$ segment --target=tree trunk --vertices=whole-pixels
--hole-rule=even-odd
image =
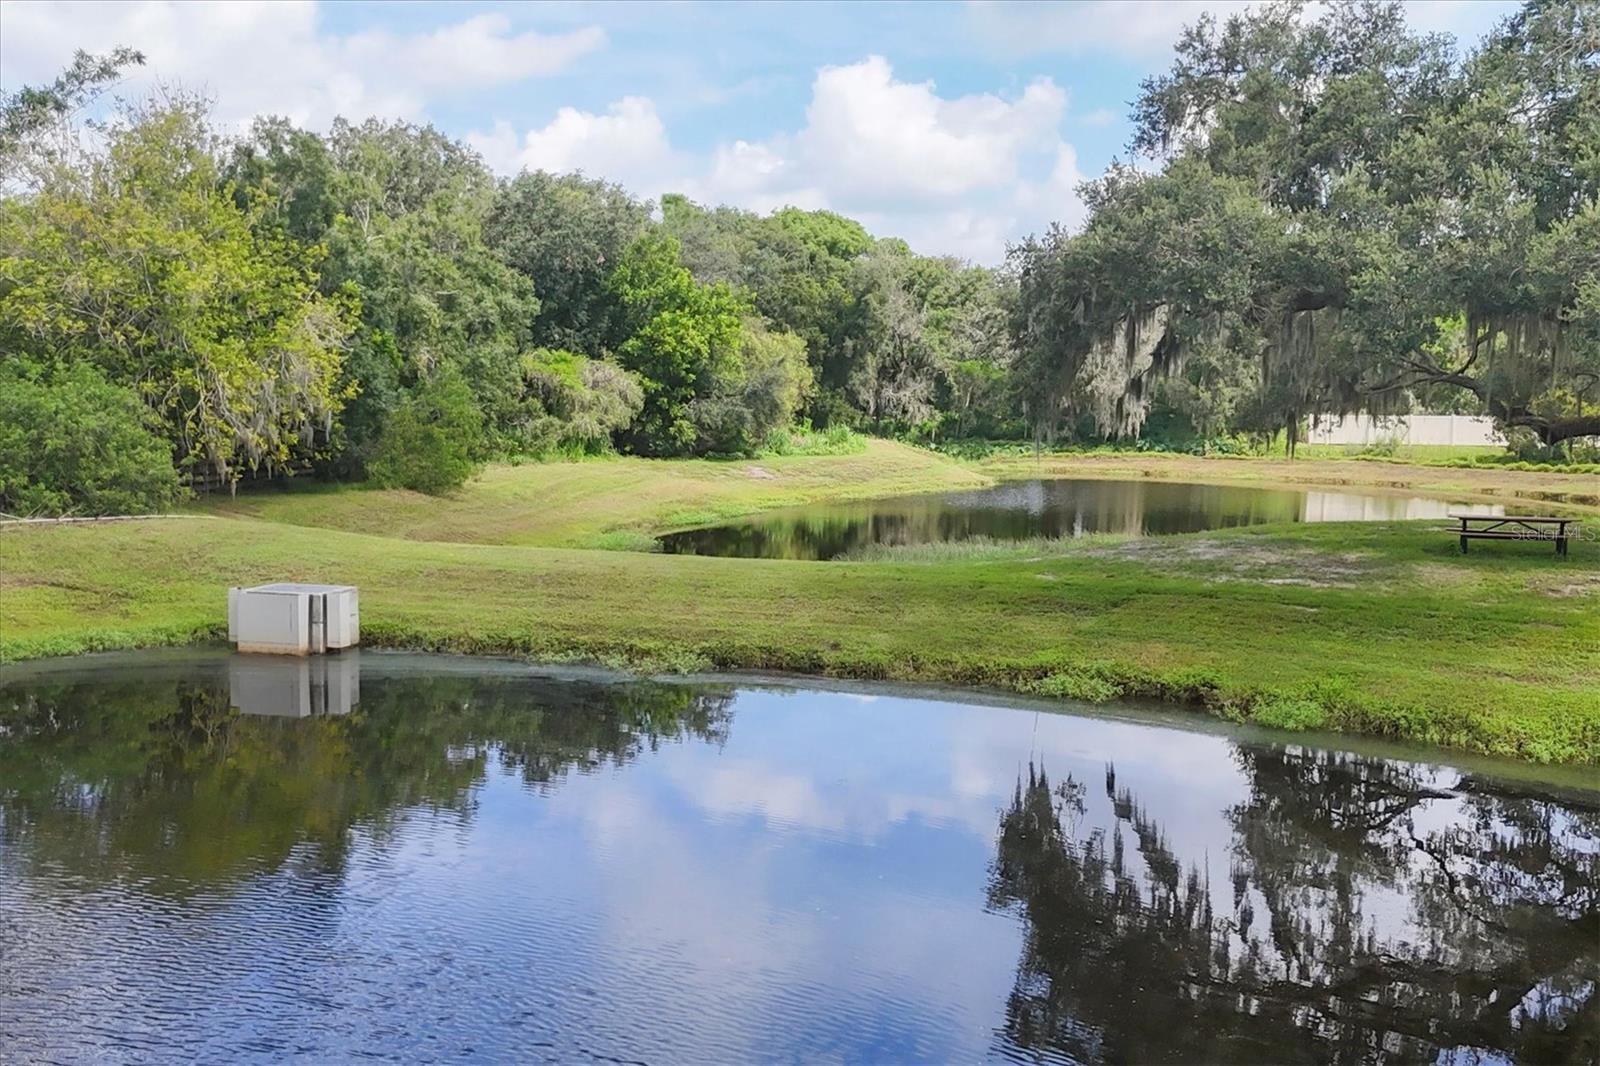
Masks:
[[[1522,404],[1511,404],[1491,394],[1483,383],[1463,373],[1425,373],[1417,379],[1417,383],[1445,384],[1457,386],[1471,392],[1482,400],[1489,413],[1508,427],[1532,429],[1547,447],[1574,438],[1600,435],[1600,412],[1549,418],[1530,412]]]
[[[1590,415],[1572,416],[1549,419],[1524,414],[1507,420],[1509,425],[1524,425],[1534,429],[1546,446],[1551,446],[1573,438],[1592,436],[1600,436],[1600,413]]]

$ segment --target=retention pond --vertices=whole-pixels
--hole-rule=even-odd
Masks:
[[[0,672],[0,1061],[340,1061],[642,1062],[871,1061],[1582,1062],[1600,1053],[1600,796],[1572,774],[1494,765],[1436,766],[1407,751],[1344,749],[1160,715],[878,689],[815,690],[742,680],[615,681],[492,661],[368,653],[284,662],[205,651],[91,657]]]
[[[1040,537],[1058,538],[1100,533],[1147,535],[1194,532],[1274,522],[1388,521],[1445,517],[1453,509],[1498,514],[1503,508],[1452,504],[1442,500],[1401,495],[1145,481],[1038,479],[1006,482],[986,489],[780,509],[738,523],[669,533],[657,539],[662,550],[673,553],[793,559],[826,560],[864,549],[980,539],[1011,541]]]

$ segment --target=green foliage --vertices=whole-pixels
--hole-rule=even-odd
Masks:
[[[15,165],[33,140],[58,125],[73,112],[95,98],[128,67],[143,65],[145,56],[137,50],[123,47],[101,56],[95,56],[81,50],[75,52],[71,65],[48,86],[24,86],[0,99],[0,165]]]
[[[923,255],[835,213],[787,207],[764,215],[665,196],[660,215],[608,181],[538,172],[498,181],[473,151],[426,125],[339,120],[323,135],[264,117],[237,141],[217,134],[199,103],[178,93],[129,109],[92,136],[78,135],[70,116],[140,57],[129,50],[77,58],[54,84],[22,89],[0,101],[0,162],[20,179],[0,194],[0,349],[50,367],[86,363],[150,407],[179,472],[227,478],[305,469],[357,479],[380,457],[385,480],[459,484],[458,466],[486,455],[592,455],[615,447],[649,456],[779,453],[807,448],[791,424],[866,428],[941,445],[963,438],[1095,441],[1208,454],[1245,453],[1281,436],[1292,451],[1304,426],[1323,415],[1415,409],[1488,413],[1517,441],[1522,462],[1579,461],[1567,443],[1600,433],[1600,6],[1530,1],[1460,58],[1442,38],[1413,33],[1396,3],[1259,5],[1222,21],[1203,16],[1179,39],[1170,70],[1147,81],[1134,105],[1134,150],[1157,158],[1158,170],[1119,165],[1083,188],[1087,222],[1022,242],[1003,271]],[[462,383],[481,422],[462,458],[439,443],[441,408],[422,399]],[[448,476],[400,475],[402,441],[424,449],[416,464]]]
[[[754,310],[778,329],[802,337],[818,389],[806,414],[818,425],[850,417],[855,408],[845,397],[853,365],[863,352],[863,319],[856,273],[858,261],[873,247],[873,240],[858,223],[829,212],[786,208],[766,217],[726,207],[707,209],[677,195],[663,198],[663,228],[680,241],[682,262],[700,282],[724,282],[747,295]]]
[[[132,389],[111,384],[94,366],[81,362],[48,370],[17,357],[0,361],[0,510],[15,515],[94,515],[143,513],[168,509],[182,495],[168,445],[160,438],[157,420]]]
[[[1048,437],[1089,409],[1099,433],[1123,435],[1138,431],[1153,379],[1172,378],[1164,400],[1191,417],[1202,436],[1228,428],[1295,435],[1308,416],[1364,409],[1381,415],[1416,404],[1487,412],[1508,427],[1527,427],[1546,444],[1600,432],[1600,335],[1591,310],[1600,306],[1595,217],[1600,219],[1600,8],[1592,3],[1529,2],[1459,63],[1444,38],[1413,33],[1398,3],[1340,4],[1313,14],[1297,3],[1272,3],[1217,21],[1206,15],[1182,34],[1170,72],[1147,80],[1134,109],[1134,150],[1165,160],[1156,176],[1118,169],[1085,189],[1091,217],[1081,236],[1057,232],[1020,248],[1013,261],[1021,279],[1022,386],[1038,435]]]
[[[0,341],[8,350],[46,361],[89,361],[113,381],[130,385],[162,416],[169,441],[181,463],[236,478],[241,467],[272,471],[310,453],[325,436],[350,390],[339,379],[343,343],[351,330],[349,301],[316,293],[318,250],[260,231],[254,208],[241,209],[218,178],[214,135],[200,102],[174,95],[157,104],[131,109],[104,130],[104,149],[84,158],[77,170],[59,166],[33,196],[0,201]]]
[[[1120,167],[1084,188],[1093,215],[1081,236],[1056,229],[1013,250],[1012,261],[1021,278],[1017,313],[1019,386],[1037,437],[1049,440],[1087,418],[1102,438],[1138,435],[1157,381],[1170,377],[1194,355],[1194,377],[1173,388],[1170,400],[1192,410],[1202,434],[1215,431],[1221,419],[1210,403],[1225,403],[1234,378],[1254,373],[1257,364],[1226,356],[1229,343],[1249,330],[1239,311],[1251,305],[1259,261],[1274,254],[1273,220],[1245,182],[1215,174],[1191,161],[1179,160],[1157,177]],[[1189,394],[1201,389],[1208,399],[1202,403]]]
[[[774,456],[833,456],[859,454],[867,449],[867,439],[843,424],[833,424],[822,430],[781,427],[769,434],[763,454]]]
[[[717,368],[708,394],[689,403],[689,416],[697,431],[697,445],[701,451],[719,454],[753,454],[767,447],[775,433],[791,425],[811,384],[811,370],[807,362],[804,342],[795,334],[770,332],[758,318],[748,317],[743,321],[737,355]]]
[[[539,349],[524,357],[522,365],[529,411],[524,430],[524,453],[535,456],[561,455],[570,457],[601,454],[611,449],[613,435],[628,427],[643,407],[643,391],[636,376],[611,361],[590,359],[570,351]]]
[[[1065,670],[1053,671],[1040,678],[1026,681],[1019,685],[1022,691],[1032,694],[1095,703],[1103,703],[1116,699],[1123,694],[1124,688],[1113,671],[1109,672],[1103,667],[1092,664]]]
[[[523,173],[501,187],[484,227],[486,240],[512,268],[531,281],[540,301],[538,316],[531,322],[534,344],[598,354],[616,342],[616,309],[605,284],[625,252],[649,225],[649,205],[633,200],[620,186],[574,174],[558,176],[541,171]]]
[[[1261,725],[1294,731],[1323,728],[1327,723],[1327,716],[1322,705],[1316,701],[1308,698],[1276,695],[1270,695],[1255,702],[1250,710],[1250,720]]]
[[[679,244],[673,237],[653,234],[641,237],[628,249],[608,285],[621,307],[627,337],[618,350],[618,362],[642,378],[644,398],[641,414],[629,433],[630,443],[644,455],[683,455],[705,450],[690,407],[695,401],[711,396],[717,381],[735,374],[742,329],[743,302],[724,283],[699,284],[679,262]]]
[[[382,487],[404,488],[439,496],[464,484],[477,469],[483,454],[483,419],[471,390],[457,372],[445,371],[425,382],[401,402],[385,425],[369,467],[371,479]]]
[[[358,456],[365,452],[404,388],[441,369],[453,369],[469,384],[485,420],[485,432],[496,447],[516,449],[523,419],[521,357],[540,306],[528,277],[509,266],[486,241],[486,223],[499,195],[494,181],[475,154],[431,127],[398,123],[337,121],[324,138],[295,129],[280,119],[258,120],[248,140],[234,148],[226,171],[243,197],[262,203],[258,229],[327,246],[320,287],[325,294],[358,293],[361,319],[343,382],[356,392],[338,444]],[[335,465],[338,472],[360,472],[354,463]]]

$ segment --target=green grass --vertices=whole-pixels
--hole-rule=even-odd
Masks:
[[[489,544],[648,549],[656,532],[712,524],[766,509],[823,500],[859,499],[989,485],[988,477],[933,453],[888,441],[851,438],[843,454],[766,456],[749,460],[654,460],[617,457],[570,462],[493,465],[450,497],[431,497],[416,492],[315,484],[201,501],[194,509],[200,513],[386,535],[405,539]]]
[[[825,563],[732,559],[447,542],[478,532],[442,503],[437,516],[400,494],[344,492],[241,501],[236,510],[274,513],[279,523],[240,517],[0,530],[0,654],[10,659],[221,638],[227,586],[276,579],[353,582],[361,587],[364,639],[382,645],[597,662],[648,670],[749,669],[971,685],[1094,701],[1134,696],[1182,701],[1220,716],[1288,728],[1345,730],[1544,762],[1600,763],[1600,541],[1575,541],[1570,559],[1557,561],[1547,544],[1485,544],[1464,558],[1431,523],[1278,526],[1145,540],[1105,538],[936,558]],[[592,542],[607,529],[633,535],[667,515],[743,508],[809,491],[822,496],[833,470],[844,493],[912,488],[922,454],[874,444],[875,471],[852,465],[863,456],[810,459],[813,469],[785,469],[783,489],[738,476],[746,465],[583,463],[521,469],[542,491],[512,491],[513,469],[468,491],[459,505],[497,524],[493,535]],[[382,527],[385,499],[397,503],[388,535],[295,525],[331,503],[343,525]],[[506,499],[543,500],[544,513],[519,518]],[[934,459],[932,470],[958,484],[971,475]],[[693,498],[681,503],[656,480],[687,487]],[[575,485],[592,474],[603,484],[599,491]],[[442,539],[412,540],[419,528]]]
[[[1505,454],[1506,448],[1498,445],[1398,445],[1391,450],[1368,445],[1302,444],[1297,447],[1297,459],[1374,459],[1424,463],[1491,458]]]

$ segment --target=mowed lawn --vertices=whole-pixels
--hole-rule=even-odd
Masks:
[[[404,490],[309,485],[282,491],[212,497],[195,506],[198,513],[246,517],[412,539],[466,543],[647,549],[655,532],[715,523],[766,509],[823,500],[848,500],[986,486],[992,479],[934,453],[885,440],[868,440],[864,451],[849,455],[768,457],[757,460],[656,460],[625,457],[525,465],[493,465],[450,497],[438,498]]]
[[[806,563],[460,543],[476,531],[449,516],[452,501],[431,501],[437,516],[405,503],[386,536],[233,516],[0,530],[0,653],[15,658],[218,638],[225,630],[225,587],[275,579],[351,582],[361,587],[364,636],[370,643],[606,663],[648,670],[751,669],[968,684],[1092,700],[1141,695],[1180,700],[1222,716],[1287,727],[1348,730],[1541,761],[1600,763],[1600,541],[1579,540],[1568,560],[1556,560],[1548,544],[1487,544],[1463,558],[1435,523],[1276,526],[1140,540],[1093,538],[1024,555],[1012,550],[869,562]],[[235,505],[271,513],[335,503],[349,525],[381,526],[380,493],[295,495]],[[592,539],[597,524],[516,521],[514,505],[482,503],[474,513],[501,515],[500,536]],[[695,471],[695,507],[749,507],[749,487],[704,489],[718,478]],[[630,503],[603,489],[620,529],[644,529],[636,515],[673,513],[673,502]],[[612,469],[612,464],[584,463],[562,474]]]

